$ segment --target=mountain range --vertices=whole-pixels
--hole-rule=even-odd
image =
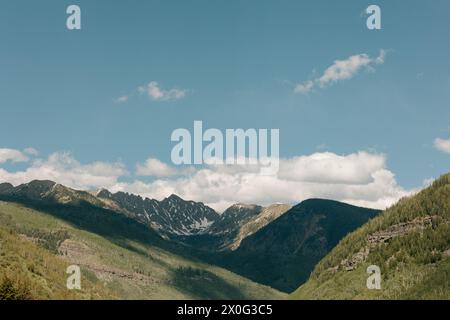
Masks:
[[[43,201],[71,205],[78,204],[84,201],[93,205],[113,210],[121,213],[142,223],[147,225],[157,232],[162,236],[168,237],[178,235],[191,235],[204,232],[207,227],[220,218],[220,215],[211,208],[200,202],[186,201],[175,195],[172,195],[160,201],[122,192],[112,193],[105,189],[100,190],[95,193],[75,190],[56,183],[52,181],[35,181],[15,187],[8,183],[0,184],[0,195],[11,197],[13,199]]]
[[[284,204],[276,204],[266,207],[240,203],[233,205],[220,214],[201,202],[187,201],[173,195],[160,201],[122,192],[112,193],[104,189],[94,192],[80,191],[69,188],[51,181],[36,181],[14,187],[8,183],[0,184],[0,199],[17,202],[42,210],[51,211],[79,225],[101,234],[105,233],[101,228],[107,228],[107,237],[136,237],[136,233],[151,242],[174,252],[188,254],[193,258],[222,267],[257,282],[285,292],[291,291],[307,279],[315,264],[321,258],[335,245],[339,239],[378,213],[378,211],[320,199],[305,201],[294,207]],[[101,221],[105,211],[113,213],[107,216],[109,220],[107,224]],[[128,224],[128,230],[120,230],[120,224]],[[130,226],[136,229],[131,236]],[[86,212],[96,212],[86,216]]]
[[[166,198],[160,201],[122,192],[118,192],[113,194],[104,189],[95,194],[99,199],[108,201],[121,211],[141,222],[148,225],[159,233],[168,237],[175,236],[201,234],[216,221],[221,217],[216,211],[200,202],[186,201],[173,194]]]
[[[258,230],[278,217],[289,209],[290,205],[278,204],[265,208],[257,205],[239,204],[232,205],[221,214],[201,202],[187,201],[174,194],[160,201],[122,192],[112,193],[104,188],[96,192],[80,191],[46,180],[42,181],[34,180],[29,183],[20,185],[16,187],[8,183],[0,183],[0,197],[11,200],[75,206],[85,203],[98,207],[114,211],[122,214],[149,227],[163,238],[189,243],[200,239],[198,246],[213,245],[205,239],[211,238],[215,240],[214,250],[232,248],[236,249],[242,239]]]
[[[189,247],[166,239],[148,225],[129,215],[128,211],[109,200],[105,201],[88,192],[75,190],[47,181],[34,181],[15,187],[5,183],[0,185],[0,287],[0,299],[262,299],[275,299],[286,298],[285,294],[266,286],[254,282],[222,268],[204,262],[196,258]],[[74,264],[80,266],[82,271],[82,289],[78,291],[66,290],[66,266]]]
[[[395,279],[398,271],[416,275],[419,270],[424,279],[442,283],[426,287],[422,281],[418,285],[426,297],[448,297],[448,281],[442,281],[442,274],[448,273],[449,242],[448,215],[450,204],[449,184],[450,179],[448,175],[436,181],[431,187],[383,212],[325,199],[307,199],[296,205],[276,204],[266,207],[253,204],[236,203],[220,214],[201,202],[185,200],[174,194],[160,201],[122,192],[112,193],[104,189],[94,192],[75,190],[51,181],[35,181],[15,187],[7,182],[0,185],[0,254],[8,259],[0,267],[0,296],[5,291],[33,298],[70,298],[199,299],[279,299],[294,291],[290,298],[352,298],[383,297],[396,298],[409,296],[414,297],[415,290],[403,290],[404,296],[396,289],[401,278]],[[80,265],[88,276],[86,289],[76,294],[69,294],[59,286],[64,276],[55,271],[47,274],[44,269],[50,263],[61,266],[70,263]],[[364,291],[364,269],[369,262],[381,264],[393,282],[383,296]],[[23,249],[32,250],[38,262],[31,262],[28,255],[16,256]],[[421,252],[421,247],[425,253],[412,255],[411,250]],[[416,269],[405,267],[411,260]],[[43,282],[50,284],[44,288],[39,284]],[[339,294],[340,286],[347,288]],[[45,264],[38,256],[46,257]]]

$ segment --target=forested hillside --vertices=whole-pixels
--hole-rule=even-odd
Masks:
[[[411,197],[403,199],[377,217],[346,237],[317,265],[308,282],[302,286],[291,296],[295,299],[450,299],[450,174],[446,174],[434,182],[430,187]],[[369,290],[366,286],[367,275],[366,270],[369,265],[376,265],[381,268],[381,290]]]

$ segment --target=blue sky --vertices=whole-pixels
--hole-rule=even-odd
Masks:
[[[323,152],[344,155],[365,151],[386,156],[385,168],[394,174],[397,184],[406,190],[422,186],[424,180],[449,171],[450,154],[437,150],[433,145],[436,138],[450,139],[450,38],[449,21],[450,3],[445,1],[236,1],[23,1],[3,1],[0,13],[0,115],[0,148],[22,150],[32,146],[42,159],[55,152],[67,151],[82,164],[97,162],[119,163],[129,171],[150,157],[170,164],[170,133],[177,128],[192,128],[194,120],[202,120],[207,128],[280,128],[280,153],[283,159]],[[378,57],[381,49],[387,50],[384,63],[361,68],[350,79],[339,81],[304,94],[293,92],[296,85],[319,77],[337,60],[345,60],[354,55],[365,54],[371,59]],[[156,102],[147,95],[138,93],[138,88],[154,81],[163,90],[186,90],[183,98]],[[364,9],[370,4],[380,5],[382,12],[382,30],[368,31]],[[66,7],[71,4],[80,5],[82,12],[82,31],[66,30]],[[4,161],[3,168],[9,172],[24,170],[30,163]],[[118,103],[117,98],[128,96],[127,102]]]

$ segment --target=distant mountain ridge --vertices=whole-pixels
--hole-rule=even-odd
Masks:
[[[40,201],[53,202],[63,204],[78,204],[83,201],[92,204],[92,205],[108,207],[108,206],[96,197],[88,192],[75,190],[48,180],[34,180],[28,183],[19,185],[16,187],[8,183],[4,183],[0,184],[0,195],[6,197],[10,197],[14,199],[23,200]]]
[[[76,190],[48,180],[35,180],[15,187],[9,183],[0,183],[0,197],[5,197],[13,200],[50,202],[67,205],[78,205],[85,202],[95,206],[115,211],[146,225],[153,229],[162,237],[168,239],[175,239],[181,242],[191,243],[196,241],[199,247],[211,246],[207,249],[236,249],[242,239],[256,231],[289,209],[289,205],[276,205],[265,208],[257,205],[237,203],[231,206],[221,214],[201,202],[187,201],[178,196],[173,194],[161,201],[123,192],[112,193],[106,189],[101,189],[96,192],[91,192]]]
[[[179,241],[190,245],[196,248],[212,252],[219,251],[236,250],[240,245],[242,240],[256,232],[289,210],[292,206],[285,204],[276,204],[266,207],[255,205],[238,203],[230,207],[202,234],[186,237],[179,237]]]
[[[220,235],[227,234],[233,231],[239,225],[254,218],[262,211],[263,207],[257,205],[253,205],[238,203],[231,206],[225,210],[219,218],[215,222],[207,231],[208,234],[213,234]]]
[[[200,202],[187,201],[173,194],[161,201],[153,199],[143,198],[140,196],[122,192],[118,192],[113,194],[108,191],[103,189],[95,195],[101,199],[112,201],[119,207],[140,222],[147,224],[160,233],[169,236],[175,235],[179,236],[183,235],[186,236],[203,233],[211,225],[221,217],[216,211]]]
[[[149,226],[164,237],[178,236],[182,235],[186,236],[203,233],[211,225],[221,217],[216,211],[200,202],[188,201],[184,200],[176,195],[172,195],[160,201],[146,198],[136,195],[122,192],[112,193],[105,189],[103,189],[94,194],[86,191],[80,191],[72,189],[48,180],[35,180],[28,183],[20,185],[16,187],[8,183],[4,183],[0,184],[0,196],[21,200],[56,202],[62,204],[69,204],[76,205],[82,202],[86,202],[93,205],[123,213],[127,216]]]

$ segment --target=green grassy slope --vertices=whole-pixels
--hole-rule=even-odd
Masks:
[[[346,237],[317,265],[308,282],[290,296],[294,299],[450,299],[450,173],[435,181],[431,186],[414,196],[400,201],[377,217]],[[381,268],[381,290],[369,290],[366,286],[367,275],[366,270],[369,265],[376,265]]]
[[[94,277],[90,276],[84,279],[81,290],[67,290],[66,285],[67,276],[65,272],[67,268],[70,264],[47,250],[20,236],[12,229],[8,227],[0,226],[0,300],[7,299],[18,299],[22,300],[35,299],[112,299],[116,296]]]
[[[153,234],[143,232],[145,227],[126,220],[110,211],[101,212],[88,206],[75,207],[65,206],[34,208],[27,207],[21,204],[0,201],[0,280],[0,288],[6,288],[4,292],[14,291],[17,298],[44,299],[217,299],[283,299],[285,295],[273,289],[255,283],[221,268],[209,265],[167,249],[162,245],[163,241]],[[78,264],[82,270],[82,291],[70,291],[65,288],[67,276],[65,272],[68,264]]]

